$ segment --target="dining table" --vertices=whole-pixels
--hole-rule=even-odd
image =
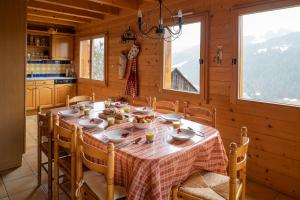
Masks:
[[[184,181],[191,175],[205,170],[226,175],[228,160],[226,153],[219,131],[213,127],[183,119],[180,120],[180,128],[189,128],[201,134],[196,134],[188,140],[184,141],[175,140],[170,134],[174,129],[171,123],[161,119],[161,113],[155,113],[156,118],[148,129],[139,129],[135,128],[131,120],[109,126],[106,125],[91,129],[83,128],[83,137],[85,142],[99,149],[106,150],[109,141],[104,133],[113,130],[128,130],[132,133],[123,141],[115,145],[115,184],[120,185],[125,187],[127,192],[127,199],[132,200],[166,200],[170,198],[170,194],[173,186],[177,186]],[[80,127],[79,122],[83,115],[73,117],[59,117],[60,124],[66,128],[70,128],[74,125]],[[102,113],[105,108],[104,102],[95,102],[88,118],[97,118],[99,113]],[[59,115],[59,112],[71,108],[65,107],[51,109],[50,112],[54,115]],[[146,133],[150,132],[154,134],[154,141],[151,143],[146,142]],[[142,138],[137,144],[133,143],[137,138]],[[130,106],[131,110],[134,110],[135,106]]]

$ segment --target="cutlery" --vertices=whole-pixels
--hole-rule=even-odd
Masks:
[[[131,144],[137,144],[143,139],[140,137],[134,140],[123,144],[117,145],[117,148],[122,148],[127,146]]]
[[[205,133],[201,131],[193,129],[194,128],[188,127],[188,129],[194,132],[195,132],[196,135],[203,137],[205,137]]]

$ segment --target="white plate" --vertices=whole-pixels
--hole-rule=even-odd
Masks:
[[[69,109],[67,110],[59,111],[58,114],[63,117],[74,117],[79,115],[80,113],[81,112],[77,109]]]
[[[138,107],[134,109],[136,110],[135,111],[140,113],[147,114],[152,112],[153,111],[151,107]]]
[[[85,128],[95,128],[102,124],[104,121],[104,120],[96,118],[91,118],[93,119],[82,119],[78,121],[79,125]]]
[[[175,140],[179,140],[183,141],[188,140],[196,135],[195,134],[193,131],[187,129],[183,129],[181,128],[179,129],[174,129],[170,132],[169,131],[169,135],[175,139]],[[179,134],[178,132],[180,130]]]
[[[124,130],[113,130],[111,131],[105,131],[104,134],[108,139],[110,141],[115,143],[119,143],[126,139],[131,133],[130,131]]]
[[[183,116],[179,114],[165,114],[160,116],[167,121],[171,122],[176,121],[178,121],[183,118]]]

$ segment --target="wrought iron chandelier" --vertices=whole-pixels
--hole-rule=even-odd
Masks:
[[[173,15],[173,11],[172,13],[163,3],[163,0],[158,0],[159,2],[159,22],[158,26],[153,26],[147,30],[144,30],[143,25],[143,15],[141,10],[138,10],[138,30],[140,34],[148,38],[163,40],[168,42],[172,41],[176,39],[181,35],[182,31],[183,19],[183,15],[181,10],[178,10],[178,11],[177,15]],[[168,11],[171,16],[171,19],[173,23],[172,27],[171,27],[164,25],[163,16],[163,8],[164,8]],[[176,20],[177,18],[177,22],[176,24]]]

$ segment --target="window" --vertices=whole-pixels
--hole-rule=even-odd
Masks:
[[[290,8],[280,9],[249,14],[239,15],[239,64],[238,68],[239,74],[239,99],[281,104],[286,104],[300,106],[300,25],[299,21],[300,17],[300,7],[292,7]]]
[[[203,58],[204,52],[202,52],[203,48],[202,39],[202,24],[199,20],[192,23],[184,24],[182,29],[182,33],[180,37],[175,40],[171,42],[165,42],[164,45],[164,84],[163,82],[164,89],[185,92],[200,93],[201,79],[201,73],[202,73],[199,61]],[[178,27],[173,27],[170,29],[178,30]]]
[[[105,79],[106,67],[106,39],[105,35],[100,37],[95,37],[90,39],[82,40],[80,42],[80,78],[90,79],[95,80],[102,81],[106,81]]]

